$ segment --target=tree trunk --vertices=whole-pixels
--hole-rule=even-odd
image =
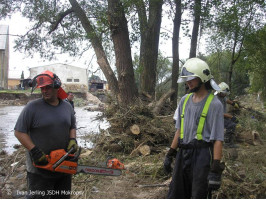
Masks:
[[[172,71],[172,82],[171,87],[174,91],[170,98],[172,106],[174,109],[177,107],[177,102],[178,88],[178,84],[177,82],[179,74],[179,37],[181,22],[181,15],[182,17],[181,8],[181,0],[175,0],[176,8],[174,22],[173,34],[172,45],[173,62]]]
[[[76,0],[69,0],[70,4],[71,4],[76,16],[79,18],[84,29],[85,30],[94,50],[97,58],[97,61],[106,78],[111,90],[116,97],[118,97],[120,92],[119,91],[118,82],[112,69],[108,61],[105,53],[102,46],[101,42],[94,29],[87,17],[84,11],[80,6]]]
[[[199,28],[200,23],[201,11],[201,0],[195,0],[194,3],[195,1],[194,10],[194,22],[193,26],[191,42],[190,53],[189,58],[197,57],[196,56],[197,44]]]
[[[140,24],[141,37],[140,58],[140,66],[142,70],[140,81],[140,87],[142,91],[150,95],[154,98],[155,94],[156,78],[156,72],[158,53],[159,38],[161,22],[162,12],[162,8],[163,0],[149,0],[149,18],[147,22],[147,18],[143,1],[135,4],[137,8],[139,16]]]
[[[157,115],[158,115],[162,108],[162,107],[167,99],[174,93],[174,89],[170,89],[167,93],[164,94],[156,104],[153,110],[153,113]]]
[[[119,0],[108,0],[108,19],[109,23],[115,51],[116,59],[116,64],[118,75],[118,81],[120,93],[119,98],[124,105],[132,104],[138,95],[137,88],[135,82],[134,73],[131,54],[131,50],[129,38],[129,34],[127,24],[123,7]]]

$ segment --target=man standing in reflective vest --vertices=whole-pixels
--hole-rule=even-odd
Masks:
[[[167,198],[186,199],[192,198],[195,199],[210,197],[211,190],[219,189],[221,182],[221,175],[225,165],[221,163],[223,142],[224,138],[224,128],[223,107],[220,101],[211,92],[212,89],[219,91],[219,87],[214,81],[207,63],[200,59],[196,58],[192,58],[186,61],[182,68],[178,83],[185,82],[189,88],[190,93],[182,97],[177,109],[176,132],[169,151],[166,156],[164,163],[164,168],[167,173],[172,172],[171,165],[173,158],[176,158],[172,179]]]

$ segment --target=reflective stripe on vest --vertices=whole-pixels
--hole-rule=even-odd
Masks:
[[[214,95],[212,94],[210,94],[207,99],[206,101],[203,109],[201,115],[197,129],[197,140],[202,140],[202,133],[205,122],[205,121],[209,108],[211,102],[214,97]],[[182,109],[181,120],[180,137],[182,139],[183,139],[184,133],[184,119],[185,107],[187,102],[189,98],[192,94],[193,93],[191,93],[187,95],[184,101],[183,107]]]

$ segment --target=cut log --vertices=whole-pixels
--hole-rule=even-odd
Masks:
[[[149,146],[148,145],[144,145],[140,147],[139,150],[140,153],[145,156],[148,155],[150,155],[151,150]]]
[[[253,145],[263,144],[262,139],[261,141],[260,134],[258,132],[253,130],[253,131],[242,132],[242,133],[237,135],[237,138],[236,138],[238,142],[243,142]]]
[[[134,149],[130,154],[130,156],[136,156],[139,152],[139,148],[147,141],[145,141],[143,142],[137,146],[138,147]]]
[[[140,129],[138,125],[135,124],[131,126],[130,129],[130,130],[133,134],[138,135],[140,134]]]

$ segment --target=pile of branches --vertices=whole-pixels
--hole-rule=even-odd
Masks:
[[[159,146],[168,146],[174,135],[175,130],[172,115],[166,116],[156,116],[150,107],[143,104],[140,103],[124,108],[116,104],[111,104],[105,111],[105,115],[110,124],[110,128],[104,131],[100,134],[99,139],[97,143],[96,148],[102,149],[109,152],[121,152],[132,155],[139,155],[137,154],[148,155],[157,151]]]
[[[222,185],[220,189],[214,193],[213,198],[224,199],[256,199],[260,198],[265,199],[266,197],[265,189],[266,185],[265,174],[265,161],[264,156],[266,151],[260,149],[265,148],[263,144],[255,146],[248,146],[245,144],[238,144],[238,148],[234,148],[224,149],[224,159],[226,166],[222,178]]]

